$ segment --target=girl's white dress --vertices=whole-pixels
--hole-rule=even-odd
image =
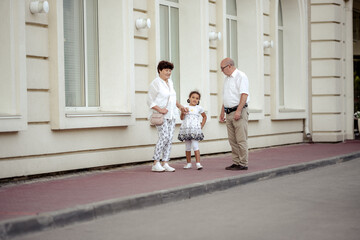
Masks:
[[[189,109],[189,113],[185,115],[184,119],[182,122],[179,133],[178,138],[180,141],[189,140],[195,140],[199,141],[204,139],[204,136],[201,130],[201,125],[200,123],[201,119],[201,115],[204,111],[204,110],[201,106],[197,105],[198,106],[187,106]]]

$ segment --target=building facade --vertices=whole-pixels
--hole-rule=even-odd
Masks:
[[[5,178],[139,162],[151,161],[158,132],[147,121],[149,110],[146,104],[146,97],[149,84],[157,75],[156,67],[159,61],[165,59],[173,62],[175,66],[172,76],[178,96],[178,101],[185,105],[190,90],[199,90],[202,94],[201,105],[205,108],[208,120],[204,128],[205,140],[200,143],[201,154],[221,153],[230,151],[225,124],[218,121],[222,99],[223,75],[220,68],[220,61],[227,56],[233,58],[238,68],[248,75],[251,95],[249,129],[249,145],[250,149],[306,142],[337,142],[354,138],[353,23],[353,8],[358,4],[350,0],[171,0],[48,0],[49,12],[32,13],[30,6],[36,0],[0,0],[0,13],[4,20],[0,24],[0,69],[0,178]],[[176,139],[180,123],[178,119],[171,157],[185,157],[184,145]]]

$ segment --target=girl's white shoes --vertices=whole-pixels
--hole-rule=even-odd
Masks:
[[[191,163],[187,163],[184,167],[184,169],[188,169],[192,168],[192,164]]]
[[[191,169],[192,168],[192,164],[191,163],[187,163],[184,167],[184,169]],[[197,170],[201,170],[203,167],[200,163],[196,163]]]

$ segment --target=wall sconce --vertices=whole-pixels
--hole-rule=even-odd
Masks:
[[[30,10],[32,14],[39,13],[48,13],[49,11],[49,5],[48,1],[44,0],[46,1],[34,1],[30,3]]]
[[[151,21],[148,17],[147,19],[145,18],[137,18],[135,24],[137,29],[148,28],[152,27],[151,26]]]
[[[274,44],[272,40],[270,41],[264,41],[263,46],[265,48],[271,48],[269,47],[273,48],[273,44]]]
[[[221,40],[221,32],[213,32],[213,31],[209,33],[209,40],[213,41],[217,40]]]

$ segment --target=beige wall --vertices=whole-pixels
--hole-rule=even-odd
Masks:
[[[340,141],[353,138],[352,93],[353,80],[352,79],[352,38],[351,40],[352,26],[351,9],[352,1],[334,0],[335,1],[317,0],[311,0],[311,44],[312,54],[311,58],[312,66],[312,104],[313,140],[318,141]]]
[[[90,118],[73,117],[75,122],[70,122],[64,109],[63,76],[61,72],[62,57],[61,48],[61,27],[58,22],[62,11],[60,1],[50,0],[50,14],[31,14],[29,10],[30,0],[26,0],[20,7],[24,13],[25,33],[23,40],[26,44],[25,60],[27,91],[21,95],[26,96],[27,121],[25,121],[26,129],[13,130],[9,132],[0,132],[0,178],[11,177],[134,162],[150,161],[157,138],[156,128],[150,126],[147,120],[148,110],[146,104],[146,96],[149,83],[156,76],[156,65],[159,60],[159,53],[157,0],[147,0],[122,1],[118,6],[128,24],[120,27],[127,31],[123,37],[125,55],[128,70],[123,69],[121,78],[128,87],[127,94],[129,103],[126,107],[129,113],[110,116],[98,116]],[[301,60],[306,65],[311,61],[311,81],[312,93],[305,92],[304,99],[310,96],[313,112],[308,119],[310,108],[306,104],[304,112],[274,116],[274,100],[276,96],[272,87],[276,77],[273,72],[276,63],[275,48],[262,49],[262,41],[275,39],[273,28],[275,0],[256,0],[254,9],[258,11],[253,20],[257,22],[258,39],[254,41],[256,53],[249,61],[260,67],[250,82],[254,105],[250,103],[249,142],[250,148],[255,148],[305,142],[304,131],[305,123],[312,125],[312,135],[314,141],[340,141],[344,138],[351,138],[346,127],[345,94],[341,89],[344,85],[343,78],[346,74],[342,65],[344,36],[341,35],[344,12],[344,1],[320,1],[302,2],[303,7],[311,9],[311,56]],[[191,37],[197,46],[189,59],[186,49],[181,51],[182,58],[181,103],[185,104],[188,91],[195,87],[203,93],[201,104],[207,110],[208,120],[204,128],[205,140],[200,143],[201,154],[208,154],[230,151],[225,125],[217,121],[222,99],[222,88],[223,76],[219,68],[220,62],[226,55],[224,13],[225,0],[196,1],[180,0],[183,5],[183,17],[189,20],[183,22],[183,41]],[[184,157],[184,145],[177,140],[177,136],[179,125],[177,125],[171,157]],[[138,18],[151,18],[152,28],[137,30],[134,25],[134,21]],[[208,41],[208,31],[222,32],[222,39],[217,41]],[[193,22],[196,28],[185,30]],[[193,69],[200,61],[201,67]],[[303,49],[309,49],[306,42]],[[194,86],[194,79],[200,79]],[[189,8],[189,4],[194,4],[193,8]],[[309,79],[305,76],[306,85]],[[106,73],[111,75],[111,69]]]

